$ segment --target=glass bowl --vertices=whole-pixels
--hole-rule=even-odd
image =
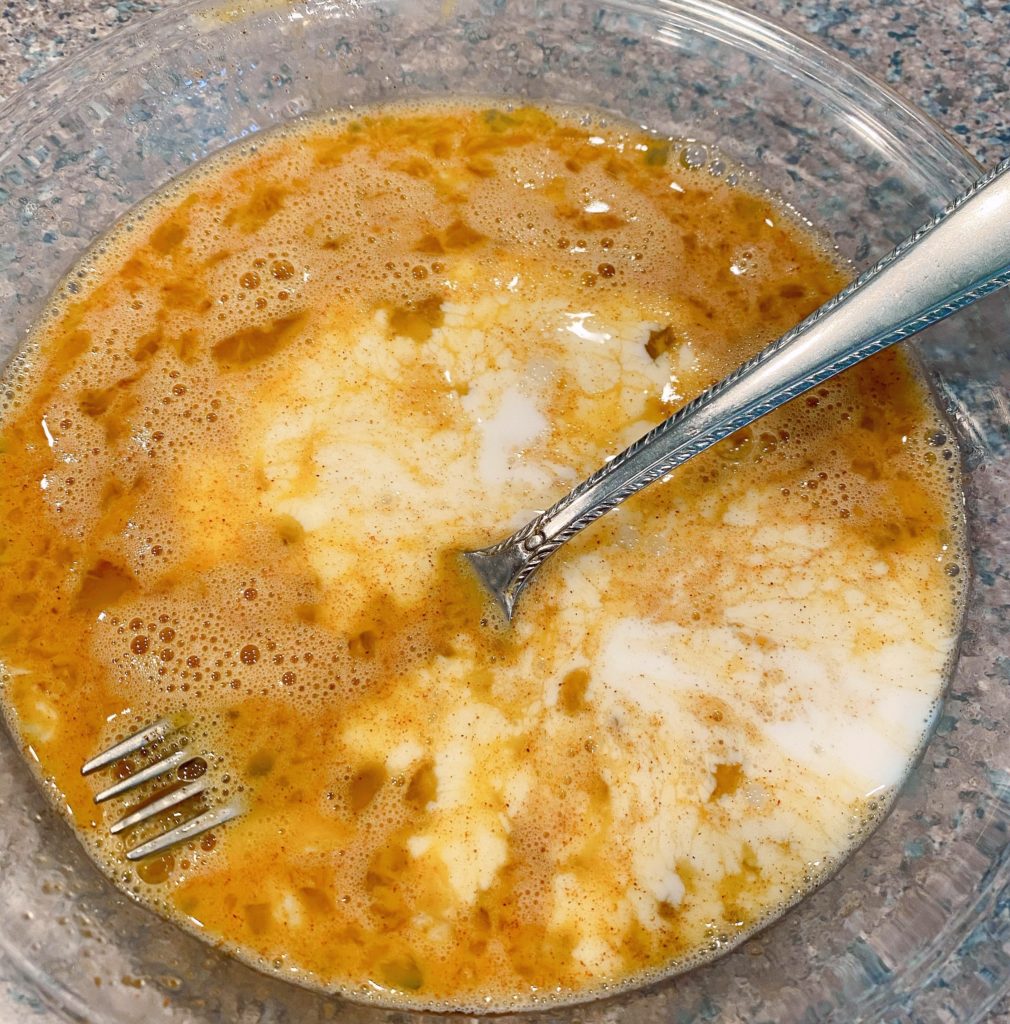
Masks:
[[[22,90],[0,113],[0,358],[9,358],[59,279],[97,236],[146,195],[209,153],[236,140],[308,112],[408,97],[470,94],[600,108],[667,133],[696,138],[747,169],[826,233],[857,266],[905,235],[979,173],[977,165],[930,121],[851,66],[771,24],[714,0],[320,0],[184,0],[136,29],[122,31]],[[1010,986],[1010,743],[1010,429],[1010,351],[1007,302],[998,296],[924,336],[917,346],[962,443],[974,576],[961,654],[935,735],[885,822],[827,884],[776,924],[708,966],[644,990],[549,1014],[551,1021],[895,1022],[984,1020]],[[172,927],[118,893],[95,869],[35,784],[6,734],[0,738],[0,1017],[97,1022],[403,1022],[410,1014],[355,1005],[264,977]]]

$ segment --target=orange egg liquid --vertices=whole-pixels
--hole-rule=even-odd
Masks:
[[[681,144],[596,118],[453,105],[398,108],[302,123],[225,152],[162,193],[104,240],[67,282],[7,375],[0,424],[0,654],[6,717],[91,855],[118,884],[171,919],[266,970],[361,999],[446,1009],[505,1009],[584,999],[674,971],[727,948],[814,886],[875,819],[915,755],[941,692],[958,622],[963,532],[953,451],[927,391],[899,351],[883,353],[731,437],[585,531],[547,565],[506,629],[461,566],[458,551],[498,539],[835,293],[846,274],[773,200],[683,161]],[[124,851],[185,817],[235,799],[242,816],[167,853],[131,865]],[[200,777],[210,788],[190,806],[114,838],[108,826],[145,798]],[[93,795],[186,739],[193,754],[173,778],[97,807]],[[92,778],[80,766],[98,751],[163,716],[179,725],[173,738]]]

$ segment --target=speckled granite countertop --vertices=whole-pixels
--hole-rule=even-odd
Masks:
[[[796,31],[821,40],[832,49],[848,56],[863,70],[887,82],[909,100],[930,114],[981,162],[991,164],[1010,153],[1010,2],[1006,0],[736,0],[740,5],[778,21]],[[59,61],[125,24],[145,19],[174,0],[0,0],[0,98],[7,98],[22,85]]]
[[[1010,0],[735,0],[738,4],[779,22],[795,31],[817,39],[889,85],[931,115],[979,161],[989,166],[1010,153]],[[19,88],[62,60],[130,22],[136,23],[173,4],[176,0],[0,0],[0,101],[14,95]],[[991,1024],[1010,1024],[1010,1001],[1007,997],[990,1016]],[[49,1024],[50,1018],[42,1006],[25,1007],[25,1017],[35,1024]],[[0,989],[9,982],[0,963]],[[14,1024],[13,1019],[0,1019],[0,1024]]]

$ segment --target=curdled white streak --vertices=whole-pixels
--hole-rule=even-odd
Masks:
[[[540,488],[549,482],[550,476],[538,467],[523,462],[523,450],[533,441],[544,436],[549,431],[549,423],[534,398],[513,386],[505,389],[492,413],[488,415],[481,415],[476,393],[472,392],[461,401],[464,409],[474,414],[480,437],[480,451],[477,469],[481,480],[487,488],[499,488],[516,481]]]

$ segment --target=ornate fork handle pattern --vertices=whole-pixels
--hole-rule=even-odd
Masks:
[[[644,487],[732,433],[851,366],[1010,283],[1010,162],[1008,158],[806,319],[625,449],[549,508],[500,543],[465,555],[486,587],[510,620],[519,596],[539,566],[570,538]]]

